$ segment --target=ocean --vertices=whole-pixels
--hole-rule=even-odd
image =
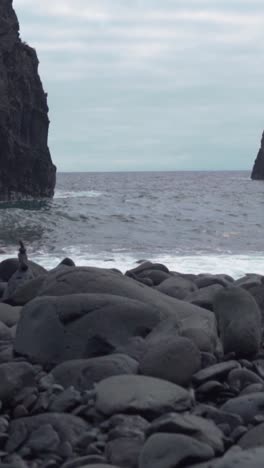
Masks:
[[[236,277],[252,272],[264,274],[264,181],[251,181],[249,172],[132,172],[128,173],[59,173],[57,177],[57,186],[54,200],[42,200],[0,203],[0,261],[16,254],[19,238],[25,242],[30,258],[48,268],[54,267],[66,256],[70,257],[79,265],[89,265],[110,268],[115,267],[123,271],[136,266],[136,262],[146,259],[166,264],[172,270],[187,273],[227,273]]]

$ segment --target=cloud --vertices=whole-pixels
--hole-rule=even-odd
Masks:
[[[38,50],[41,76],[48,91],[51,117],[51,145],[54,154],[58,154],[57,165],[64,164],[63,153],[70,159],[75,150],[82,158],[82,169],[87,163],[84,157],[86,153],[102,159],[112,152],[116,167],[124,159],[133,167],[133,159],[138,160],[138,167],[146,166],[161,154],[164,162],[170,165],[176,153],[178,158],[174,168],[188,166],[199,167],[199,162],[205,164],[205,151],[219,156],[223,167],[226,156],[222,154],[221,138],[225,147],[230,142],[241,140],[241,158],[246,158],[249,146],[258,135],[263,124],[261,99],[264,76],[263,54],[264,50],[264,0],[135,0],[29,0],[13,0],[21,25],[21,37]],[[67,162],[68,167],[74,167],[73,163]],[[190,161],[193,153],[197,159]]]

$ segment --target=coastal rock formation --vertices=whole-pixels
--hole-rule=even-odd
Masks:
[[[257,157],[255,161],[251,175],[251,179],[256,180],[264,180],[264,133],[263,131],[261,142],[261,146],[258,153]]]
[[[47,144],[49,123],[48,115],[47,96],[44,92],[38,72],[38,60],[35,50],[22,42],[19,36],[19,24],[14,10],[12,6],[12,0],[1,0],[0,5],[0,132],[0,200],[7,200],[27,198],[49,197],[53,196],[56,178],[56,168],[53,164]]]

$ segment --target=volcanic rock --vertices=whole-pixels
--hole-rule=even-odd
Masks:
[[[96,387],[96,409],[103,414],[108,415],[116,414],[124,412],[127,413],[136,413],[151,416],[160,416],[163,412],[178,411],[180,412],[189,409],[192,403],[191,396],[188,391],[177,385],[163,380],[150,377],[134,375],[122,375],[107,378],[101,381]]]
[[[126,343],[131,336],[145,336],[160,320],[160,313],[158,309],[142,302],[118,296],[99,294],[76,294],[68,296],[36,298],[23,308],[17,328],[15,343],[15,351],[19,354],[28,357],[35,362],[42,364],[56,364],[68,360],[89,358],[109,354],[121,345]]]
[[[264,133],[263,131],[261,142],[261,146],[258,153],[256,160],[255,160],[251,175],[251,179],[254,180],[264,180]]]
[[[225,353],[233,352],[240,357],[247,357],[256,354],[259,350],[261,342],[261,312],[256,302],[250,293],[243,289],[238,287],[230,287],[224,289],[217,294],[214,303],[214,309],[218,323],[220,335]]]
[[[184,435],[174,434],[160,433],[153,435],[149,438],[144,446],[139,459],[139,468],[168,468],[184,466],[188,466],[189,462],[193,462],[193,463],[206,460],[214,457],[214,450],[206,444]]]
[[[22,42],[19,36],[19,26],[16,14],[12,6],[12,0],[0,0],[0,67],[1,71],[0,86],[0,200],[6,200],[42,197],[53,197],[56,178],[56,168],[53,164],[47,144],[49,123],[48,115],[47,96],[44,92],[38,72],[38,59],[35,50]]]

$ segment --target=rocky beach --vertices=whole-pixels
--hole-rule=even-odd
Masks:
[[[178,11],[146,9],[126,11],[86,2],[16,2],[35,39],[44,33],[44,42],[35,40],[44,58],[45,77],[51,63],[50,85],[54,117],[60,115],[62,133],[57,122],[51,141],[64,172],[56,173],[48,145],[49,111],[47,99],[38,70],[39,62],[36,51],[21,39],[18,20],[11,0],[0,0],[0,468],[264,468],[264,315],[263,186],[259,181],[264,179],[264,133],[250,179],[248,170],[232,171],[246,152],[241,135],[254,135],[248,121],[232,124],[229,100],[237,113],[255,122],[248,110],[250,106],[234,100],[238,87],[227,82],[231,98],[210,85],[207,79],[218,67],[195,61],[205,48],[200,41],[196,56],[187,60],[188,79],[180,76],[185,64],[178,61],[175,77],[171,75],[173,60],[182,50],[187,58],[190,45],[184,46],[185,25],[210,21],[230,24],[233,30],[242,20],[243,37],[248,16],[223,15],[195,9]],[[227,66],[220,63],[219,45],[205,39],[213,45],[212,55],[221,65],[217,80],[235,63],[243,96],[249,83],[246,73],[233,58]],[[215,110],[216,120],[209,103],[219,95],[224,114]],[[181,46],[177,52],[172,48],[166,72],[165,59],[170,39]],[[174,36],[178,30],[173,22],[180,20],[184,28],[184,36]],[[154,64],[161,57],[161,65],[151,70],[148,59]],[[206,146],[199,125],[205,122]],[[254,33],[261,17],[253,17]],[[195,70],[207,77],[199,83]],[[233,135],[227,152],[228,129]],[[80,56],[91,49],[94,56]],[[186,104],[190,95],[193,101],[190,107]],[[175,167],[188,169],[178,173]],[[182,147],[177,132],[182,133]]]
[[[145,261],[123,275],[119,270],[77,266],[68,257],[50,271],[28,260],[25,248],[21,243],[19,258],[8,259],[0,263],[1,292],[0,315],[0,389],[1,411],[0,421],[1,467],[12,468],[62,467],[67,468],[89,467],[94,468],[175,468],[179,467],[204,468],[262,467],[264,454],[264,350],[262,344],[264,297],[263,276],[251,274],[235,280],[227,274],[184,274],[170,270],[164,265]]]

